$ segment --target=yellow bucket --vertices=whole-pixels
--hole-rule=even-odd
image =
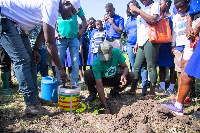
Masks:
[[[64,85],[62,85],[58,87],[58,108],[70,113],[74,112],[78,109],[79,101],[80,90],[81,90],[79,86],[72,86],[72,90],[71,87],[68,85],[64,87],[62,86]]]

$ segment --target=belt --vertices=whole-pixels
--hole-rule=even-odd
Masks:
[[[119,38],[113,38],[111,39],[106,39],[107,41],[112,42],[118,39],[121,39]]]

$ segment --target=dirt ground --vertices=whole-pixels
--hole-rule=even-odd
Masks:
[[[0,132],[26,132],[30,133],[41,132],[48,133],[52,132],[61,133],[66,133],[70,132],[77,133],[81,133],[85,132],[90,133],[130,133],[128,132],[135,133],[145,133],[158,132],[162,133],[173,132],[200,132],[200,122],[195,120],[190,117],[190,115],[194,110],[187,112],[183,112],[186,114],[181,117],[174,114],[161,105],[160,102],[163,97],[161,95],[156,98],[158,100],[139,100],[141,97],[141,90],[137,89],[137,95],[135,96],[124,95],[122,96],[125,100],[124,102],[116,101],[118,100],[109,97],[110,88],[106,89],[107,101],[111,108],[113,114],[101,114],[101,112],[97,115],[93,114],[95,104],[90,103],[92,109],[88,109],[81,113],[71,113],[64,112],[58,109],[56,103],[53,107],[45,106],[45,108],[56,114],[53,116],[39,116],[31,118],[24,116],[24,103],[21,95],[14,95],[13,98],[9,99],[10,102],[5,105],[4,102],[9,100],[2,99],[0,104],[5,106],[5,108],[0,110]],[[88,96],[88,92],[83,86],[80,96],[80,101],[84,102],[84,98]],[[15,100],[21,98],[21,100]],[[95,103],[99,104],[100,102]]]

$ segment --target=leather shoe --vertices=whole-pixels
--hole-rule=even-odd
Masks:
[[[84,100],[86,101],[93,102],[96,98],[96,94],[91,94]]]

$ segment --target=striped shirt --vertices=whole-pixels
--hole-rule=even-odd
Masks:
[[[96,31],[93,36],[91,40],[92,42],[91,53],[98,53],[98,48],[100,44],[104,42],[106,35],[106,31]]]

